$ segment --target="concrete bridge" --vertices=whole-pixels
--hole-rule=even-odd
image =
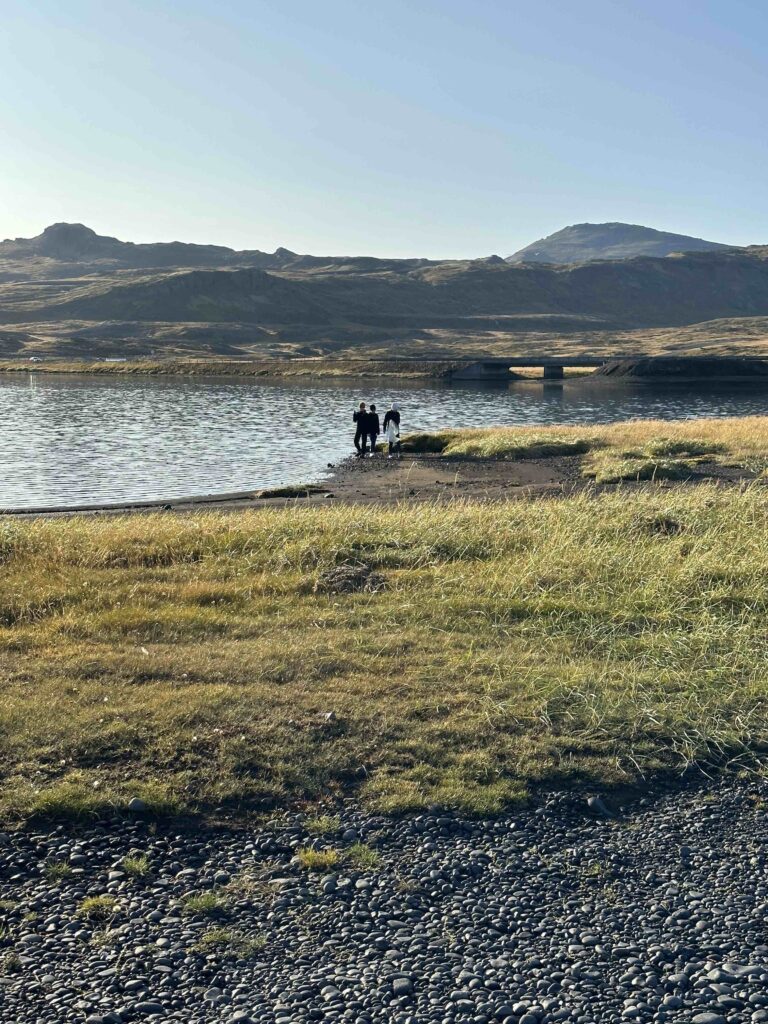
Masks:
[[[565,367],[587,368],[597,368],[610,361],[610,357],[576,357],[558,356],[546,357],[524,356],[509,358],[484,358],[467,364],[452,372],[451,378],[455,380],[489,381],[510,379],[515,367],[542,367],[544,380],[563,380]]]

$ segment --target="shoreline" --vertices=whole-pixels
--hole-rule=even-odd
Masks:
[[[448,380],[457,365],[471,360],[446,359],[442,360],[413,360],[359,359],[335,359],[322,357],[303,359],[222,360],[131,360],[112,362],[93,360],[76,361],[60,360],[33,364],[14,361],[0,362],[0,373],[55,374],[86,375],[112,377],[130,376],[149,377],[232,378],[255,379],[266,382],[274,380],[385,379],[393,377],[409,380]]]
[[[539,383],[548,388],[587,382],[607,387],[733,385],[768,386],[768,379],[745,374],[713,375],[640,374],[610,375],[573,367],[566,367],[562,378],[544,378],[540,366],[514,367],[507,378],[475,378],[453,377],[454,372],[477,360],[470,357],[465,359],[428,361],[418,359],[398,361],[390,366],[388,360],[360,360],[359,364],[336,366],[331,362],[299,368],[293,360],[266,367],[262,363],[247,369],[236,364],[196,366],[155,363],[130,362],[107,365],[99,362],[53,364],[42,366],[0,362],[0,374],[57,375],[105,377],[125,377],[211,379],[239,379],[267,384],[291,382],[307,383],[337,381],[389,381],[393,378],[406,383],[443,383],[447,385],[501,387],[517,384]]]
[[[0,508],[0,518],[53,518],[57,517],[130,514],[145,515],[161,512],[189,514],[206,511],[235,512],[249,510],[337,505],[388,506],[405,503],[470,501],[492,502],[560,497],[581,492],[596,494],[621,488],[626,491],[650,487],[689,487],[714,482],[725,487],[760,481],[758,475],[740,466],[725,466],[712,462],[701,463],[687,478],[680,480],[627,480],[611,483],[598,483],[582,475],[582,455],[564,455],[514,459],[417,453],[390,460],[382,454],[361,461],[353,455],[330,467],[327,475],[311,482],[270,489],[184,496],[178,498],[97,503],[75,503],[59,506],[38,506],[27,509]],[[295,492],[271,495],[270,491]]]

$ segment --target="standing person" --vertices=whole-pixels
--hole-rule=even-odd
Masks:
[[[381,426],[379,417],[376,411],[376,406],[372,402],[368,415],[368,426],[367,431],[370,441],[371,455],[375,455],[377,439],[381,432]]]
[[[384,418],[383,430],[389,445],[389,452],[388,457],[393,458],[395,454],[400,455],[400,413],[398,403],[393,401]]]
[[[367,422],[366,403],[361,401],[357,410],[353,412],[353,421],[356,425],[356,431],[354,439],[354,443],[358,457],[362,457],[365,452],[365,444],[367,428]]]

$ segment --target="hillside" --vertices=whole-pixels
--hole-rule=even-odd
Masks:
[[[94,278],[40,291],[10,285],[0,289],[0,323],[58,319],[246,322],[274,326],[296,323],[418,326],[470,317],[499,317],[541,314],[592,316],[622,326],[682,325],[722,317],[768,315],[768,249],[689,254],[673,258],[642,258],[562,266],[489,264],[480,261],[439,265],[411,270],[368,274],[332,268],[323,273],[305,274],[251,269],[174,271],[166,274]]]
[[[368,257],[351,258],[301,255],[281,247],[270,253],[259,250],[235,250],[227,247],[174,241],[166,243],[135,243],[97,234],[93,229],[81,224],[57,223],[47,227],[37,237],[0,240],[0,280],[32,280],[38,278],[82,273],[95,274],[107,273],[125,269],[156,269],[204,267],[211,268],[245,266],[264,269],[290,267],[305,270],[317,267],[355,265],[360,269],[369,269],[396,264],[411,266],[428,264],[428,260],[380,260]]]
[[[508,257],[507,261],[514,264],[535,262],[542,263],[564,264],[605,259],[625,259],[640,256],[664,257],[674,253],[716,251],[732,248],[724,244],[684,235],[660,231],[647,227],[617,222],[600,224],[585,223],[569,226],[542,239],[537,240]]]
[[[759,247],[558,265],[529,262],[515,265],[495,257],[473,261],[306,256],[279,249],[273,254],[183,243],[135,244],[100,235],[81,225],[53,225],[34,238],[0,242],[0,356],[56,355],[65,357],[226,355],[251,357],[367,353],[381,355],[435,357],[579,349],[602,354],[674,351],[677,343],[706,352],[714,338],[730,352],[757,351],[764,343],[768,313],[768,249]]]

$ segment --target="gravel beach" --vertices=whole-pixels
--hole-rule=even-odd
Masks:
[[[136,1021],[170,1021],[188,1024],[307,1024],[314,1021],[545,1024],[553,1022],[679,1021],[714,1024],[768,1021],[768,879],[766,861],[768,787],[756,776],[646,799],[628,809],[558,793],[534,809],[496,820],[469,821],[438,812],[399,820],[372,818],[350,806],[323,836],[311,835],[302,816],[287,817],[257,831],[212,828],[178,834],[139,820],[4,834],[0,851],[0,898],[2,902],[0,1017],[4,1024],[117,1024]],[[296,854],[310,849],[339,851],[336,866],[311,872]]]

